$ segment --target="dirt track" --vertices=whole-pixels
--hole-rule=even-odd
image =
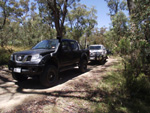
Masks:
[[[52,92],[65,91],[76,91],[81,90],[79,91],[84,91],[86,90],[85,87],[88,89],[91,86],[86,85],[86,83],[86,81],[88,85],[88,81],[98,81],[94,83],[97,84],[101,79],[100,74],[106,72],[108,67],[112,66],[118,60],[110,58],[109,58],[105,64],[106,65],[91,64],[91,62],[88,66],[88,70],[86,73],[82,74],[79,73],[77,69],[75,69],[63,72],[64,73],[60,73],[60,79],[58,85],[54,86],[55,87],[48,88],[46,89],[41,86],[38,80],[34,79],[30,79],[19,84],[19,86],[17,85],[18,83],[14,80],[11,77],[11,75],[9,71],[5,68],[0,70],[0,111],[5,111],[3,112],[9,111],[13,109],[17,106],[29,101],[35,99],[35,100],[41,98],[46,95],[48,94],[52,94]],[[82,84],[83,82],[86,86],[83,88],[80,84],[84,85]],[[77,86],[77,88],[76,88],[73,86]]]

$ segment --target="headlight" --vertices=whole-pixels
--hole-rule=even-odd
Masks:
[[[36,55],[32,55],[31,62],[40,62],[42,58],[42,56],[38,54],[34,54]]]
[[[10,60],[13,61],[13,53],[10,57]]]

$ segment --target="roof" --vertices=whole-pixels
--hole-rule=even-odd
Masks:
[[[91,46],[104,46],[101,44],[95,44],[93,45],[88,45]]]
[[[62,39],[62,41],[75,41],[77,40],[67,39]]]
[[[78,42],[76,40],[68,39],[61,39],[61,41],[75,41]],[[57,39],[44,39],[47,40],[59,40]],[[43,41],[43,40],[42,39],[42,41]]]

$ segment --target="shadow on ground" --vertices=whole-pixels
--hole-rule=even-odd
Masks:
[[[62,84],[68,81],[69,80],[70,80],[76,77],[81,75],[82,73],[79,72],[78,68],[74,68],[74,69],[69,70],[59,73],[59,77],[60,75],[58,83],[54,86],[56,86]],[[20,87],[19,89],[23,88],[26,89],[44,89],[46,88],[41,85],[39,80],[37,79],[39,78],[35,78],[31,79],[26,80],[28,81],[18,82],[20,83],[16,82],[14,83]],[[89,62],[87,71],[85,73],[90,71],[94,68],[100,65],[99,62]],[[103,71],[99,71],[99,72],[103,72],[104,70]]]
[[[28,80],[23,82],[18,84],[19,83],[15,83],[18,85],[19,85],[19,86],[16,91],[20,93],[29,94],[38,94],[50,96],[59,97],[66,97],[82,99],[91,101],[95,102],[99,102],[96,100],[91,98],[94,98],[96,94],[97,95],[104,95],[100,93],[100,89],[93,90],[89,90],[92,89],[89,83],[88,85],[87,82],[84,83],[80,81],[82,83],[78,83],[74,84],[74,86],[77,85],[77,89],[76,90],[78,91],[67,90],[69,91],[57,91],[49,93],[41,92],[37,92],[33,91],[29,92],[24,92],[23,89],[45,89],[45,88],[41,86],[39,81],[37,80],[39,79],[30,79]],[[67,81],[72,79],[81,75],[81,74],[78,69],[74,69],[66,71],[60,73],[60,77],[59,81],[57,85],[63,84],[63,83],[67,82]],[[87,72],[91,71],[94,68],[100,65],[95,63],[91,62],[93,63],[89,63],[88,70]],[[67,95],[65,94],[71,94],[74,93],[85,93],[88,95],[86,96],[82,96],[84,97],[79,96],[75,96]],[[103,70],[99,70],[92,72],[95,73],[100,73],[106,71],[105,69]],[[86,91],[80,91],[80,89],[84,89]],[[109,66],[111,66],[110,64]]]
[[[41,85],[39,79],[37,78],[31,78],[26,81],[20,82],[16,82],[14,83],[20,87],[20,88],[29,89],[47,89]],[[60,75],[58,83],[54,86],[56,86],[62,84],[68,81],[69,80],[70,80],[76,77],[81,75],[81,73],[77,70],[79,69],[73,69],[59,73],[59,77]]]
[[[9,87],[10,88],[16,88],[14,87],[18,88],[16,90],[16,92],[23,93],[27,93],[22,91],[24,90],[22,89],[34,89],[32,90],[36,89],[34,90],[43,89],[47,89],[41,85],[39,79],[37,78],[30,78],[26,81],[20,82],[13,82],[15,81],[12,78],[10,71],[9,71],[5,69],[6,70],[0,70],[6,73],[2,74],[0,74],[0,84],[2,89],[6,91],[5,93],[9,92],[11,91],[7,91]],[[74,68],[76,69],[72,69],[67,71],[62,72],[59,74],[60,76],[58,84],[56,84],[56,86],[64,83],[68,81],[68,80],[72,80],[72,79],[81,75],[81,74],[77,68]],[[94,68],[100,65],[98,62],[89,62],[87,72],[91,71]],[[93,73],[100,73],[105,71],[105,70],[104,68],[101,72],[101,70],[93,71]],[[12,85],[6,85],[9,81]],[[12,83],[16,83],[14,84]],[[18,85],[16,86],[14,85]],[[86,84],[85,85],[86,87]],[[33,92],[34,94],[34,91]],[[35,93],[36,95],[36,92]]]

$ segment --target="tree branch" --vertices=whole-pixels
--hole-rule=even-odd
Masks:
[[[6,2],[9,0],[5,0],[4,4],[3,11],[4,18],[2,26],[0,26],[0,30],[3,29],[4,25],[5,27],[7,17],[6,10]]]
[[[63,12],[63,16],[61,22],[61,28],[63,28],[65,19],[67,12],[67,4],[68,0],[65,0],[63,10],[62,14]]]

